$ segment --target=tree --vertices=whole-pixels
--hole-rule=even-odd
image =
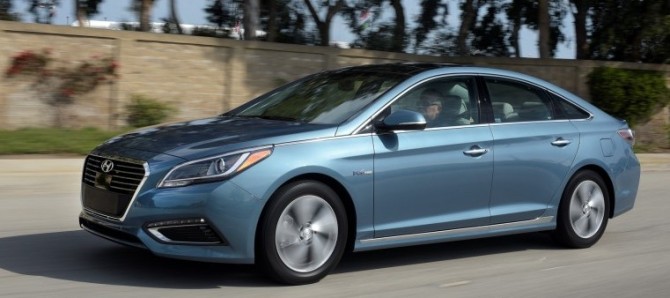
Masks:
[[[207,21],[211,23],[216,25],[219,29],[223,29],[225,27],[234,27],[236,24],[238,19],[237,12],[239,8],[239,1],[221,0],[213,0],[204,10],[207,16]]]
[[[487,12],[472,30],[473,38],[471,42],[471,46],[475,51],[471,54],[503,57],[509,56],[509,47],[506,38],[505,26],[502,23],[498,18],[499,12],[503,8],[493,1],[487,8]]]
[[[94,15],[99,13],[98,9],[99,5],[103,0],[74,0],[75,15],[79,26],[82,27],[86,26],[86,22]]]
[[[459,28],[457,38],[456,45],[457,55],[469,55],[470,53],[469,48],[467,44],[468,37],[477,19],[479,10],[486,0],[466,0],[461,3],[461,24]]]
[[[549,23],[550,25],[549,14],[549,5],[548,0],[539,0],[538,3],[539,4],[538,11],[538,20],[539,42],[538,40],[539,54],[540,58],[551,58],[550,49],[550,30]]]
[[[261,4],[261,22],[267,33],[266,40],[276,42],[296,44],[314,44],[315,37],[313,32],[309,32],[305,30],[308,16],[302,5],[300,5],[301,1],[283,0],[264,0]]]
[[[34,18],[34,22],[36,23],[51,24],[56,11],[56,7],[60,5],[60,0],[25,0],[29,3],[28,12],[32,14]]]
[[[12,0],[0,0],[0,20],[9,21],[20,21],[18,14],[12,12]]]
[[[138,14],[139,26],[139,31],[147,32],[151,30],[151,11],[156,0],[132,0],[131,10]]]
[[[317,10],[312,3],[311,0],[303,0],[308,9],[318,29],[319,33],[320,41],[320,45],[325,46],[329,46],[330,37],[330,33],[331,23],[333,18],[345,5],[344,0],[334,0],[334,4],[332,4],[328,1],[319,6],[319,9]],[[321,19],[319,16],[319,11],[325,8],[326,10],[325,18]]]
[[[512,0],[510,3],[503,5],[505,11],[510,22],[510,26],[508,38],[509,43],[514,50],[515,56],[520,57],[519,36],[519,31],[523,25],[527,26],[529,29],[538,31],[542,30],[542,40],[541,44],[548,45],[548,56],[545,52],[545,57],[553,57],[559,43],[564,41],[565,37],[561,30],[563,20],[567,12],[567,8],[562,0],[548,0],[547,7],[546,26],[543,22],[542,29],[539,22],[540,12],[540,8],[537,1]],[[548,35],[546,31],[548,28]]]
[[[519,38],[519,34],[522,26],[526,22],[527,8],[526,2],[522,0],[514,0],[509,3],[505,4],[503,7],[507,16],[507,17],[511,24],[511,28],[508,30],[509,34],[508,39],[509,43],[513,49],[515,57],[521,57]]]
[[[256,39],[256,32],[259,27],[259,21],[260,11],[259,0],[244,0],[244,20],[244,40],[251,40]]]
[[[670,2],[665,0],[626,1],[620,0],[594,0],[593,11],[591,19],[592,27],[589,50],[591,59],[627,61],[636,62],[667,63],[670,59]]]
[[[576,59],[588,59],[589,55],[589,45],[587,29],[587,19],[591,8],[593,4],[593,0],[570,0],[571,6],[571,11],[575,20],[574,22],[575,30],[576,52]]]
[[[169,1],[170,9],[170,23],[174,25],[176,28],[178,34],[183,34],[183,32],[177,13],[176,4],[176,0],[171,0]]]
[[[446,17],[448,14],[448,5],[440,0],[422,0],[420,4],[421,11],[416,20],[417,26],[414,31],[415,39],[415,52],[418,52],[422,48],[425,41],[427,40],[430,33],[440,27],[443,27],[446,23]],[[438,44],[433,44],[430,48],[429,52],[434,53],[442,51],[440,48],[438,40]],[[438,16],[442,16],[442,22],[438,23],[435,19]],[[442,37],[447,37],[448,35],[443,34]]]
[[[406,31],[406,23],[404,9],[401,0],[390,0],[390,1],[395,13],[395,24],[393,32],[392,44],[391,51],[403,52],[407,42]]]

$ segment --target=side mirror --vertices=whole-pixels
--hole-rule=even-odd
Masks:
[[[381,121],[375,124],[376,128],[383,131],[408,130],[422,130],[426,128],[427,122],[422,114],[414,111],[406,110],[398,110],[393,112]]]

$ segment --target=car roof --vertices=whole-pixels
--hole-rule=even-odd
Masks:
[[[400,74],[410,76],[429,70],[446,67],[451,67],[462,66],[462,65],[443,63],[428,63],[406,62],[404,63],[373,64],[368,65],[354,66],[335,70],[332,72],[349,71],[355,71],[379,73],[394,74]]]

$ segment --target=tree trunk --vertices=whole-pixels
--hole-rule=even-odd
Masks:
[[[74,1],[75,13],[76,18],[79,27],[86,27],[87,25],[86,7],[85,0],[76,0]]]
[[[406,23],[405,19],[404,8],[402,5],[401,0],[391,0],[391,4],[395,11],[395,16],[396,14],[394,33],[392,45],[392,50],[398,52],[403,52],[405,47],[406,31]]]
[[[277,0],[268,0],[268,9],[269,13],[268,18],[268,24],[266,40],[270,42],[276,41],[278,33],[277,7]]]
[[[177,14],[176,5],[176,0],[170,0],[169,4],[170,6],[171,22],[176,26],[178,33],[179,34],[183,34],[183,31]]]
[[[538,12],[539,46],[539,52],[540,58],[551,58],[550,43],[550,28],[549,9],[548,0],[539,0]]]
[[[576,10],[572,12],[575,20],[575,27],[576,49],[576,59],[589,59],[589,44],[587,38],[587,32],[586,23],[588,12],[590,5],[590,0],[572,0]]]
[[[140,17],[140,31],[147,32],[151,30],[151,22],[150,24],[151,16],[151,9],[153,5],[153,0],[139,0],[141,1],[139,14],[140,14],[139,19]]]
[[[473,24],[477,17],[479,4],[478,0],[470,0],[466,0],[464,4],[461,16],[461,24],[458,32],[457,41],[457,55],[468,55],[469,53],[467,42],[467,38],[469,34]]]
[[[244,30],[244,40],[255,40],[257,36],[256,37],[256,32],[258,28],[259,24],[259,14],[260,16],[259,0],[244,0],[244,25],[243,23]]]

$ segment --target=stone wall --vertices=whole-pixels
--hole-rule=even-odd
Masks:
[[[0,21],[0,71],[6,71],[12,55],[25,50],[38,51],[45,48],[51,49],[54,57],[61,61],[79,62],[94,56],[110,56],[118,61],[120,78],[113,84],[101,86],[92,93],[77,98],[76,102],[58,113],[53,107],[46,104],[29,79],[0,77],[0,126],[4,129],[53,126],[58,116],[66,127],[97,127],[107,129],[119,128],[125,125],[125,107],[134,93],[157,99],[177,108],[170,120],[184,120],[219,114],[239,105],[256,96],[284,83],[321,70],[372,63],[387,63],[407,61],[470,64],[509,69],[540,77],[588,99],[587,77],[593,68],[605,65],[624,68],[653,70],[665,72],[670,84],[670,65],[664,65],[576,60],[467,57],[439,57],[349,49],[342,49],[199,37],[21,23]],[[669,147],[666,127],[670,121],[670,113],[667,107],[646,124],[638,127],[638,141]]]

